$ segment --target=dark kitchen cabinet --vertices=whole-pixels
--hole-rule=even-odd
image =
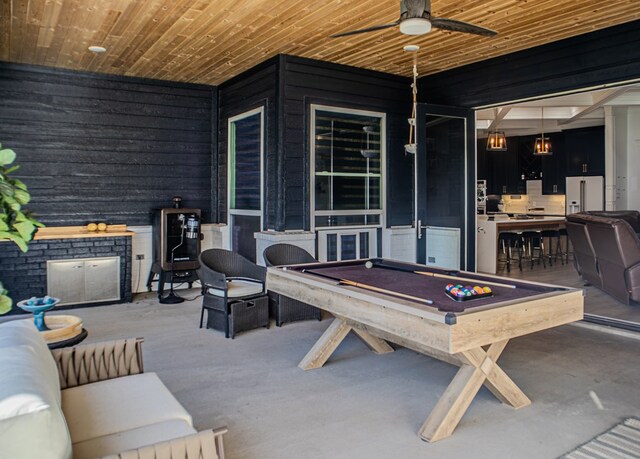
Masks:
[[[519,143],[517,138],[508,138],[507,143],[508,151],[486,151],[486,139],[478,139],[478,170],[477,179],[487,181],[487,193],[496,195],[513,194],[522,194],[526,192],[526,182],[521,176],[518,154],[519,148]]]
[[[560,195],[565,194],[567,173],[565,149],[565,136],[561,133],[549,135],[552,146],[553,155],[549,156],[541,157],[542,175],[542,191],[543,195]]]
[[[533,154],[536,136],[523,136],[521,137],[515,137],[513,141],[517,141],[518,151],[518,169],[520,178],[525,186],[521,193],[526,193],[526,180],[540,180],[542,173],[542,166],[541,157]]]
[[[604,176],[605,172],[604,147],[604,127],[601,126],[564,131],[566,156],[566,176]]]
[[[561,195],[566,193],[566,176],[597,176],[604,175],[604,126],[587,128],[573,129],[555,133],[546,134],[551,140],[553,156],[534,156],[533,152],[536,136],[507,137],[508,150],[503,152],[486,152],[486,139],[478,139],[478,179],[487,181],[487,194],[526,194],[526,180],[542,179],[542,190],[545,195]]]

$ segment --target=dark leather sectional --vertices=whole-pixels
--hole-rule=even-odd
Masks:
[[[640,301],[640,213],[636,211],[594,211],[567,215],[566,227],[573,247],[577,270],[584,280],[606,292],[617,299],[627,304],[632,300]]]

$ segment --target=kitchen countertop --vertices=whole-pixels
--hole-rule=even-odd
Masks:
[[[528,216],[531,218],[519,218],[500,216],[494,216],[494,218],[489,218],[492,216],[482,215],[478,215],[477,222],[493,222],[498,223],[521,222],[550,221],[564,221],[566,216],[542,216],[538,215],[532,216]]]
[[[478,215],[477,222],[477,267],[478,271],[487,273],[496,274],[497,270],[497,260],[499,247],[498,242],[499,233],[506,231],[529,231],[554,230],[565,227],[565,216],[538,216],[531,218],[524,219],[510,218],[506,216],[496,216],[496,219],[489,220],[487,215]]]

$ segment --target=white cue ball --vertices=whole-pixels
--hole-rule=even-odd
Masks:
[[[373,263],[371,261],[367,261],[365,264],[365,268],[370,269],[373,267]]]

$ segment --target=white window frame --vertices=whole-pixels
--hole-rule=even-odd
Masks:
[[[369,225],[356,228],[342,227],[336,227],[324,229],[319,229],[317,232],[318,249],[317,253],[319,262],[327,262],[327,240],[329,235],[336,235],[336,249],[337,259],[334,261],[342,261],[342,236],[356,236],[356,259],[361,259],[360,248],[360,233],[368,233],[368,258],[378,258],[377,243],[377,236],[378,228],[373,225]]]
[[[228,119],[227,166],[227,211],[229,232],[231,232],[233,216],[260,216],[260,226],[261,232],[264,228],[264,131],[264,106],[259,107],[239,114]],[[230,157],[232,156],[230,151],[232,139],[232,123],[255,115],[260,114],[260,210],[231,209],[231,188],[230,188],[232,172]]]
[[[378,228],[385,228],[386,204],[386,151],[387,147],[386,136],[386,113],[316,104],[310,104],[310,111],[310,213],[310,225],[311,231],[322,230],[332,230]],[[316,173],[315,168],[316,132],[316,113],[318,110],[323,111],[327,111],[344,114],[352,114],[380,118],[380,196],[381,208],[368,210],[315,210],[315,183]],[[329,226],[316,227],[315,222],[316,216],[326,216],[328,215],[380,215],[380,220],[378,224],[367,225]]]

